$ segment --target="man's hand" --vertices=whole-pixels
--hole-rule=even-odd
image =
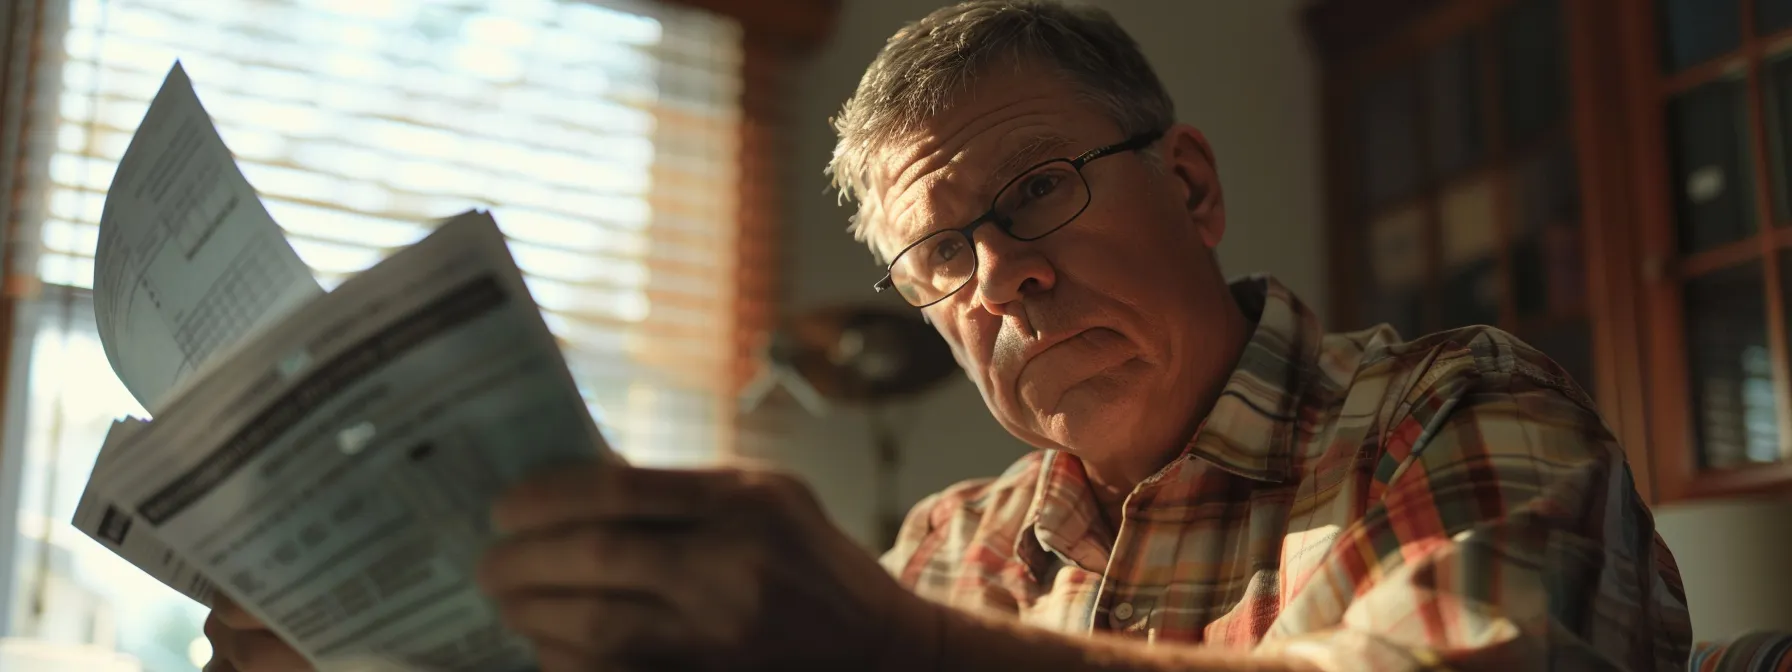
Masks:
[[[600,669],[868,669],[929,654],[937,609],[900,587],[874,560],[828,521],[809,491],[790,476],[755,470],[668,471],[595,464],[547,472],[516,487],[497,504],[493,521],[504,537],[486,557],[479,576],[482,588],[498,602],[507,625],[536,644],[543,672]]]
[[[291,647],[282,641],[253,616],[218,592],[214,597],[212,611],[204,623],[204,632],[213,649],[213,659],[204,667],[204,672],[298,672],[311,669],[309,663]]]

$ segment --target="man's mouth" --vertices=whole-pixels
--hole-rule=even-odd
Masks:
[[[1094,327],[1074,332],[1067,336],[1039,341],[1024,351],[1016,377],[1016,387],[1024,389],[1031,382],[1041,382],[1054,388],[1053,381],[1066,386],[1092,376],[1132,357],[1133,353],[1128,340],[1118,332],[1104,327]]]

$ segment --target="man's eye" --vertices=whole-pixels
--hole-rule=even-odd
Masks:
[[[1038,200],[1050,195],[1055,191],[1060,181],[1058,176],[1051,174],[1040,174],[1029,177],[1021,186],[1022,195],[1026,201]]]
[[[933,257],[935,262],[946,262],[951,260],[957,256],[962,250],[962,243],[955,238],[949,238],[935,245]]]

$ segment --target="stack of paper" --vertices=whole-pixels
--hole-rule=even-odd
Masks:
[[[243,177],[178,63],[171,71],[119,165],[102,216],[94,286],[98,325],[110,364],[154,420],[122,419],[106,438],[73,522],[85,533],[168,585],[205,604],[219,590],[260,618],[324,670],[371,662],[444,670],[518,670],[532,668],[532,654],[522,641],[504,630],[470,576],[492,533],[487,524],[489,503],[508,483],[545,466],[569,460],[614,459],[594,425],[493,219],[475,211],[451,218],[425,239],[324,294]]]

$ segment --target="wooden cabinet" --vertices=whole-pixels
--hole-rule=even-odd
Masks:
[[[1792,397],[1787,300],[1792,300],[1792,0],[1332,0],[1311,5],[1306,18],[1323,66],[1333,327],[1354,328],[1387,321],[1409,336],[1467,324],[1496,324],[1552,355],[1588,389],[1626,446],[1639,487],[1656,502],[1792,488]]]

